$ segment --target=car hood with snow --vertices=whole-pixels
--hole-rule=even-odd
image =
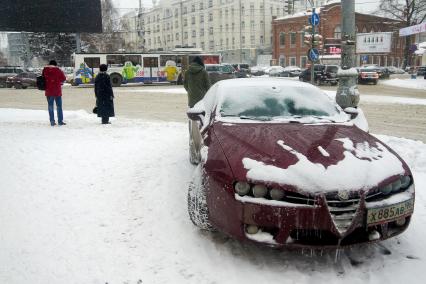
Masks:
[[[214,126],[214,132],[218,139],[234,175],[235,180],[247,180],[251,182],[261,182],[272,185],[286,186],[301,192],[308,193],[328,192],[343,190],[353,191],[358,190],[368,190],[382,185],[392,179],[396,179],[401,175],[409,174],[409,169],[399,156],[379,140],[354,126],[330,124],[311,125],[287,123],[265,123],[260,128],[258,123],[231,124],[218,122]]]

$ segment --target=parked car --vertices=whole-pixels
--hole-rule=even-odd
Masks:
[[[261,66],[254,66],[250,68],[250,72],[252,76],[260,76],[265,75],[265,71],[264,73],[265,68]]]
[[[388,69],[390,74],[405,74],[405,71],[403,69],[392,66],[388,66],[387,69]]]
[[[245,78],[249,77],[250,73],[250,68],[249,64],[243,63],[234,63],[236,64],[231,64],[236,71],[236,77],[239,78]]]
[[[419,68],[418,66],[417,72],[417,76],[424,76],[426,73],[426,66],[420,66]]]
[[[398,235],[407,229],[413,213],[415,192],[412,174],[407,164],[388,146],[374,136],[357,127],[357,120],[363,117],[359,109],[349,108],[344,111],[320,89],[307,83],[269,78],[252,78],[221,81],[211,88],[203,99],[187,112],[189,118],[200,123],[199,134],[192,136],[203,145],[199,151],[193,146],[191,152],[200,161],[188,188],[188,211],[192,222],[202,229],[220,231],[238,240],[245,240],[272,246],[341,247],[383,240]]]
[[[29,87],[36,87],[36,79],[39,74],[32,72],[24,72],[17,75],[10,77],[9,76],[6,80],[6,85],[9,87],[14,87],[17,89],[25,89]]]
[[[299,67],[295,66],[291,66],[283,67],[279,66],[275,68],[270,70],[269,72],[269,76],[274,77],[297,77],[301,74],[301,70]]]
[[[25,72],[24,68],[15,66],[3,66],[5,67],[0,67],[0,87],[12,87],[12,85],[8,85],[6,82],[8,77],[12,77],[21,73]]]
[[[221,80],[230,79],[236,78],[235,69],[229,64],[205,64],[206,71],[208,72],[209,78],[212,85]]]
[[[361,68],[365,70],[369,70],[375,72],[379,75],[379,79],[389,79],[390,77],[390,72],[386,67],[382,67],[377,65],[363,65]]]
[[[357,80],[359,84],[365,84],[372,83],[375,85],[377,85],[379,79],[379,75],[375,69],[367,68],[359,68],[358,71],[358,80]]]
[[[314,65],[314,80],[317,85],[325,84],[336,85],[338,84],[338,79],[337,74],[339,67],[340,66],[334,65],[328,65],[316,64],[318,65]],[[310,82],[311,80],[311,69],[307,67],[299,76],[299,80],[305,82]]]

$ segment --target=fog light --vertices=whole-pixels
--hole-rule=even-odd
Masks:
[[[401,187],[401,180],[399,179],[395,181],[392,184],[392,192],[394,192],[398,191]]]
[[[256,225],[248,225],[246,228],[246,232],[249,234],[254,234],[258,233],[259,229]]]
[[[374,230],[370,232],[368,238],[369,236],[369,239],[370,241],[379,240],[381,236],[379,232],[375,230]]]
[[[392,184],[390,184],[386,186],[380,188],[380,190],[384,195],[388,195],[392,190]]]
[[[284,198],[284,194],[285,195],[283,190],[277,189],[273,189],[270,191],[270,195],[273,200],[280,200]]]
[[[235,185],[235,190],[240,196],[244,196],[248,194],[250,190],[250,185],[246,182],[237,182]]]
[[[267,192],[267,190],[266,186],[262,185],[255,185],[253,188],[253,193],[254,197],[260,198],[266,196]]]
[[[401,218],[400,218],[395,221],[396,225],[401,227],[405,225],[406,221],[406,219],[407,218],[403,217]]]

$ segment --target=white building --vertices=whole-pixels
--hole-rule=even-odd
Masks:
[[[332,2],[340,2],[340,0],[289,0],[290,4],[289,5],[289,9],[290,9],[289,14],[297,13],[298,12],[305,11],[313,7],[319,7]],[[290,7],[292,6],[293,8]]]
[[[201,48],[206,52],[222,54],[224,62],[244,62],[254,64],[257,54],[270,54],[272,46],[272,18],[278,16],[282,16],[288,12],[288,0],[184,0],[162,0],[158,5],[140,15],[141,25],[144,32],[144,45],[146,50],[171,50],[178,46],[190,46]]]

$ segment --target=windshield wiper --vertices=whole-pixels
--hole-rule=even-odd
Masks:
[[[318,116],[311,116],[311,117],[323,120],[327,120],[331,122],[336,123],[336,121],[332,119],[324,117]]]
[[[273,118],[264,116],[260,117],[250,116],[246,116],[242,115],[244,116],[239,116],[240,119],[256,120],[263,121],[271,121],[272,119]]]

